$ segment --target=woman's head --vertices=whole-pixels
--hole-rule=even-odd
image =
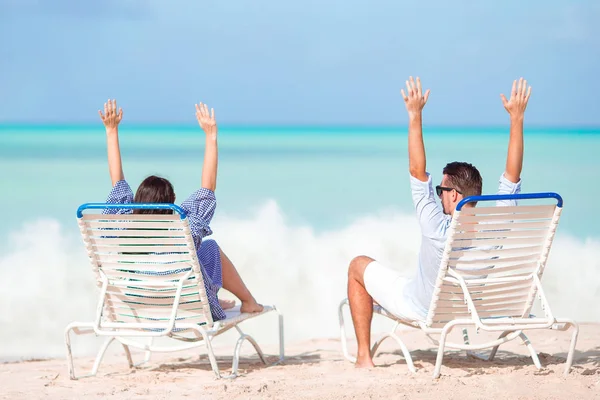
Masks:
[[[175,203],[175,194],[172,184],[167,179],[152,175],[143,180],[137,190],[134,199],[134,203]],[[161,210],[137,209],[133,213],[140,214],[172,214],[172,210],[167,209]]]

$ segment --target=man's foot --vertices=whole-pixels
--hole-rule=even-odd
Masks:
[[[357,368],[374,368],[375,366],[371,358],[370,357],[367,359],[357,359],[355,366]]]
[[[233,300],[218,299],[219,303],[222,309],[225,310],[233,308],[235,305],[235,301]]]
[[[245,313],[252,313],[259,312],[263,311],[264,307],[260,304],[258,304],[253,298],[251,301],[241,302],[240,312]]]

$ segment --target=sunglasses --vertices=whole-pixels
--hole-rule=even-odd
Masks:
[[[438,197],[441,196],[442,192],[445,191],[450,191],[455,190],[457,193],[461,194],[463,193],[455,188],[445,187],[438,185],[436,187],[436,192]]]

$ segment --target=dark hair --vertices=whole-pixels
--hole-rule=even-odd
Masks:
[[[447,175],[451,185],[462,193],[463,197],[482,195],[482,178],[476,167],[469,163],[463,162],[451,162],[446,165],[443,170],[443,174]]]
[[[152,175],[143,180],[137,190],[134,199],[134,203],[174,203],[175,199],[175,194],[172,184],[167,179]],[[162,210],[141,209],[137,209],[133,211],[136,214],[171,214],[174,212],[168,209]]]

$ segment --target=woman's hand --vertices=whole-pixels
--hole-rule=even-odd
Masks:
[[[118,126],[121,121],[123,115],[123,111],[120,107],[117,113],[117,106],[115,98],[111,102],[110,98],[104,105],[104,115],[100,109],[98,112],[106,129],[107,133],[112,132],[118,132]]]
[[[208,106],[205,103],[195,104],[196,110],[196,117],[199,124],[207,136],[216,138],[217,132],[217,126],[216,122],[214,109],[211,109],[209,114]]]

